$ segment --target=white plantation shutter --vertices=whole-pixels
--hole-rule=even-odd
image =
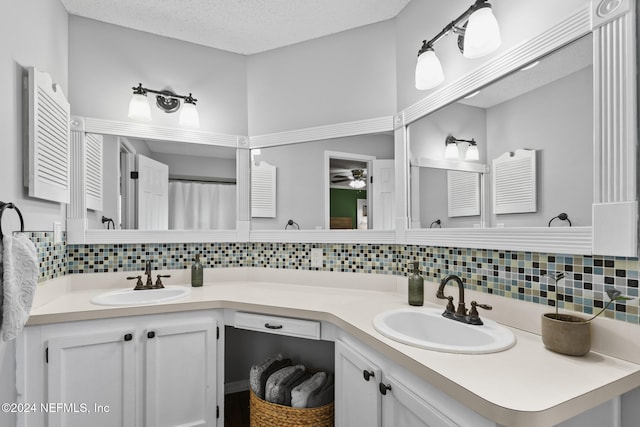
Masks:
[[[59,85],[53,83],[49,75],[38,71],[34,67],[29,67],[26,79],[28,110],[28,167],[26,171],[28,191],[29,196],[68,204],[70,200],[70,107]]]
[[[512,153],[507,152],[492,161],[492,178],[494,194],[493,203],[493,210],[495,214],[536,212],[537,189],[536,184],[536,151],[519,149]]]
[[[263,217],[274,218],[276,215],[276,167],[265,162],[260,162],[257,164],[252,164],[251,169],[251,217]]]
[[[103,136],[101,135],[87,133],[85,136],[85,156],[86,208],[99,211],[103,211],[103,201],[102,197],[103,191]]]
[[[473,216],[480,215],[480,174],[472,172],[458,171],[448,170],[447,175],[448,205],[448,217],[452,217]]]

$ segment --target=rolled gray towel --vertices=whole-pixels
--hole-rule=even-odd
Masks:
[[[334,401],[334,377],[331,373],[327,378],[325,384],[321,387],[312,392],[309,396],[307,403],[307,407],[310,408],[324,406]]]
[[[265,390],[265,401],[282,405],[285,401],[284,394],[284,388],[282,384],[298,372],[304,372],[305,368],[303,365],[296,365],[283,368],[271,374],[266,383]]]
[[[262,374],[273,362],[278,361],[283,359],[283,355],[280,353],[269,357],[260,363],[261,364],[253,365],[250,369],[250,388],[255,394],[259,396],[260,388],[260,381]]]
[[[305,371],[301,371],[303,372],[299,372],[293,377],[285,384],[283,386],[282,390],[284,394],[284,401],[283,405],[287,406],[291,406],[291,394],[292,390],[300,384],[307,380],[311,378],[311,374]]]
[[[318,388],[322,387],[326,380],[327,376],[325,372],[318,372],[311,377],[311,378],[294,388],[291,393],[291,406],[297,408],[303,408],[307,407],[309,395]]]
[[[260,384],[259,395],[257,392],[256,394],[259,398],[264,399],[265,397],[265,390],[267,381],[270,376],[275,372],[279,370],[292,364],[292,359],[282,359],[284,360],[275,361],[268,367],[263,372],[260,378]]]

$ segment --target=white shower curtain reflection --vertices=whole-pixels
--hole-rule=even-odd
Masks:
[[[235,229],[236,223],[236,184],[226,184],[171,181],[169,185],[169,229],[199,229],[204,230],[227,229]]]

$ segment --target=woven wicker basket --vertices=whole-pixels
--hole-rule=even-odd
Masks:
[[[315,408],[294,408],[268,402],[259,398],[250,390],[250,427],[333,427],[334,423],[334,403]]]

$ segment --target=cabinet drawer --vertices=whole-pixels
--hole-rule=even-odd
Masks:
[[[241,312],[234,313],[234,327],[241,329],[251,330],[283,335],[320,340],[320,322],[316,321],[258,314]]]

